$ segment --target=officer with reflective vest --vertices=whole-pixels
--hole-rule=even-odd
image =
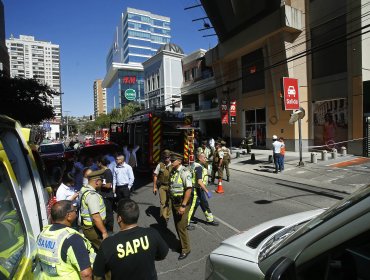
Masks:
[[[172,165],[172,169],[170,177],[170,189],[172,208],[173,216],[176,229],[180,240],[181,246],[181,252],[178,258],[180,260],[185,259],[189,255],[190,251],[190,242],[188,233],[187,229],[190,212],[192,207],[194,207],[193,203],[192,194],[193,189],[192,182],[192,174],[187,168],[182,165],[183,156],[179,154],[173,153],[170,158]]]
[[[195,161],[192,167],[194,171],[193,178],[193,185],[197,195],[196,204],[192,216],[191,220],[194,222],[193,218],[197,208],[198,208],[199,204],[206,218],[206,220],[209,225],[218,226],[218,222],[215,221],[208,202],[206,196],[211,199],[212,193],[207,189],[208,179],[208,170],[206,167],[207,164],[206,155],[203,153],[198,154],[198,159],[199,163]]]
[[[171,213],[171,207],[172,209],[169,190],[170,177],[170,173],[172,169],[170,158],[171,152],[168,150],[164,150],[162,153],[162,162],[158,163],[153,173],[153,194],[156,195],[159,191],[160,207],[160,212],[161,224],[162,222],[166,227]]]
[[[222,165],[224,154],[221,148],[221,144],[220,142],[216,142],[216,145],[215,150],[213,154],[212,171],[211,179],[212,183],[214,183],[216,172],[218,173],[218,179],[222,179],[223,178],[223,174]]]
[[[93,171],[87,174],[88,184],[82,187],[80,191],[80,198],[81,224],[83,232],[86,237],[92,244],[96,250],[100,247],[102,240],[108,237],[107,230],[105,226],[106,210],[103,197],[96,191],[101,188],[104,176],[104,170],[99,170],[97,171]]]
[[[227,179],[225,180],[230,181],[230,176],[229,165],[231,161],[231,154],[230,149],[226,147],[226,142],[222,140],[221,143],[221,149],[223,153],[222,168],[222,173],[225,168]]]
[[[54,224],[45,226],[43,230],[37,238],[37,254],[41,267],[40,279],[92,279],[92,265],[95,258],[95,253],[90,242],[80,233],[71,227],[72,224],[77,217],[77,209],[73,206],[73,202],[68,200],[62,200],[55,203],[52,207],[51,214]]]

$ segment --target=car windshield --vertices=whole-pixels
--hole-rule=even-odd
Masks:
[[[41,145],[40,148],[40,153],[44,154],[53,153],[62,153],[64,152],[64,148],[63,144],[55,144],[51,145]]]
[[[325,222],[364,199],[370,195],[370,185],[369,185],[362,188],[333,206],[324,212],[308,222],[304,222],[300,224],[292,226],[287,228],[275,235],[269,240],[266,243],[262,248],[259,255],[259,261],[261,261],[279,250],[308,232]]]

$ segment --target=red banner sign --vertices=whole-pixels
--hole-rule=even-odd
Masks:
[[[284,109],[287,110],[298,110],[299,108],[299,102],[298,83],[298,79],[283,77],[282,85],[284,94]]]
[[[124,76],[122,79],[124,84],[136,84],[136,76]]]
[[[228,114],[228,107],[227,100],[222,100],[221,105],[221,123],[223,124],[227,124],[229,123]]]
[[[234,101],[230,101],[230,116],[232,117],[236,116],[236,100],[232,100]]]

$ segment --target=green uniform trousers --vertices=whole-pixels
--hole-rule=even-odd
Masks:
[[[185,213],[183,215],[179,215],[178,212],[179,208],[181,207],[181,203],[182,199],[180,199],[176,201],[172,200],[172,209],[174,221],[177,233],[180,240],[181,246],[181,253],[189,253],[190,251],[190,242],[187,228],[189,217],[189,212],[191,207],[192,201],[189,202],[185,209]]]
[[[171,202],[169,190],[169,186],[167,185],[161,185],[158,190],[159,190],[160,208],[160,215],[167,223],[169,219],[170,218],[172,206],[171,208]]]
[[[223,170],[222,166],[220,167],[218,166],[218,162],[217,164],[213,164],[212,166],[211,181],[214,182],[216,175],[216,171],[218,174],[217,179],[223,178]]]
[[[222,164],[222,170],[224,170],[225,168],[227,178],[230,178],[229,163],[229,161],[223,161]],[[222,176],[221,177],[222,179]]]
[[[99,249],[102,242],[102,236],[99,230],[95,226],[89,227],[82,225],[82,229],[83,233],[88,240],[90,241],[96,252]]]

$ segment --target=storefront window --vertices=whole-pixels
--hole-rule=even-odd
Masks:
[[[263,109],[257,109],[249,110],[245,111],[246,136],[249,133],[251,133],[253,138],[253,142],[255,147],[266,147],[266,112],[265,108],[261,108]]]

